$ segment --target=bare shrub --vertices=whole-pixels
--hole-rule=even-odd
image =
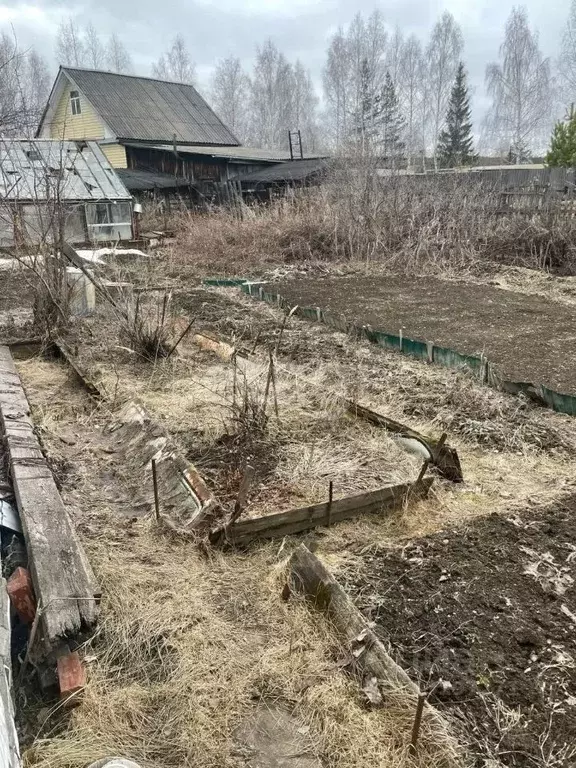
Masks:
[[[576,218],[572,218],[565,207],[553,201],[545,208],[531,213],[502,209],[498,187],[472,174],[442,174],[426,176],[404,176],[378,169],[371,158],[360,158],[352,163],[335,163],[325,183],[319,187],[300,190],[267,206],[254,206],[241,222],[223,210],[207,214],[188,213],[179,216],[175,224],[178,243],[172,255],[172,266],[176,273],[183,265],[194,271],[245,275],[277,264],[302,264],[307,262],[366,263],[411,272],[438,272],[480,269],[489,261],[569,273],[576,269]]]

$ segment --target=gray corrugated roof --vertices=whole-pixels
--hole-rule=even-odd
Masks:
[[[299,181],[304,181],[309,178],[314,176],[321,175],[326,172],[328,166],[325,159],[304,159],[284,162],[250,173],[244,174],[238,178],[244,184],[248,186],[253,184],[255,186],[260,183],[279,183]]]
[[[164,81],[148,78],[94,70],[63,67],[63,71],[79,88],[117,138],[153,142],[171,142],[176,134],[176,141],[187,144],[238,145],[239,141],[217,116],[192,85]]]
[[[211,156],[217,158],[224,158],[232,160],[240,160],[247,161],[252,160],[276,163],[290,160],[290,152],[282,150],[257,148],[243,146],[227,147],[223,147],[215,145],[209,145],[207,146],[176,146],[177,151],[182,154],[199,154]],[[151,148],[167,151],[173,151],[173,144],[162,144],[155,145]],[[307,159],[315,159],[328,157],[326,154],[310,154]]]
[[[129,200],[131,195],[110,165],[99,146],[96,142],[66,141],[42,139],[26,140],[0,139],[0,197],[22,200],[41,200],[53,197],[58,190],[61,200],[72,201]]]
[[[125,185],[129,190],[138,191],[160,189],[170,189],[182,187],[188,187],[192,185],[187,179],[166,174],[138,169],[116,169],[116,172]]]

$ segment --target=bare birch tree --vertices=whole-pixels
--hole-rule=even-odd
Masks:
[[[285,148],[287,144],[287,133],[292,128],[291,119],[293,112],[293,70],[283,53],[279,51],[272,41],[268,40],[257,52],[251,86],[251,116],[252,120],[251,135],[257,146],[273,148]]]
[[[538,35],[530,30],[526,9],[514,8],[506,23],[504,41],[500,49],[500,62],[489,64],[486,71],[486,86],[493,101],[486,118],[487,133],[500,149],[509,149],[511,157],[517,162],[527,159],[531,150],[543,146],[543,139],[549,135],[551,119],[551,84],[549,59],[542,57],[538,43]]]
[[[401,77],[400,73],[401,63],[404,47],[404,38],[401,30],[397,25],[388,43],[386,53],[386,69],[390,74],[396,88],[397,96],[401,99]]]
[[[85,27],[84,40],[85,59],[86,65],[94,69],[100,69],[104,67],[106,57],[104,47],[98,33],[91,22]]]
[[[248,102],[250,91],[250,79],[243,69],[239,58],[231,56],[218,62],[212,79],[212,103],[215,110],[224,122],[241,141],[245,141],[247,137],[248,125]]]
[[[406,124],[405,138],[407,162],[409,168],[413,168],[417,156],[424,151],[424,139],[422,131],[425,99],[424,82],[424,63],[421,43],[415,35],[411,35],[404,43],[401,50],[398,74],[401,108]]]
[[[370,132],[372,127],[364,124],[373,111],[366,108],[367,102],[374,102],[383,87],[386,70],[386,56],[388,35],[380,11],[376,10],[366,19],[358,12],[346,31],[339,29],[330,42],[327,54],[327,60],[323,73],[323,85],[331,134],[336,148],[340,148],[353,137],[358,137],[360,123]]]
[[[572,0],[568,18],[562,36],[560,54],[558,60],[558,72],[560,76],[561,95],[564,105],[570,105],[576,101],[576,0]]]
[[[344,32],[340,27],[330,42],[327,54],[327,61],[323,71],[323,87],[329,136],[337,151],[341,148],[349,133],[349,120],[351,112],[351,64]]]
[[[56,49],[55,51],[57,64],[78,67],[84,66],[86,57],[85,47],[83,37],[80,29],[71,17],[66,18],[68,19],[63,19],[59,26],[56,38]]]
[[[300,130],[304,152],[313,151],[318,148],[319,130],[317,119],[318,98],[315,92],[310,71],[305,68],[301,61],[297,60],[293,68],[293,91],[291,125],[291,129]]]
[[[133,71],[133,66],[131,58],[126,48],[120,39],[116,34],[112,34],[109,39],[106,47],[105,56],[107,68],[114,72],[128,74]]]
[[[50,80],[47,65],[40,55],[32,49],[23,52],[19,50],[16,39],[4,33],[0,37],[0,133],[6,136],[25,135],[33,135],[49,92]]]
[[[157,62],[153,65],[152,70],[154,76],[160,79],[169,80],[189,84],[194,84],[195,80],[195,64],[192,60],[188,51],[184,39],[181,35],[177,35],[174,40],[170,49],[160,56]]]
[[[434,165],[437,169],[437,142],[445,120],[450,94],[463,48],[463,39],[461,31],[453,16],[445,11],[432,30],[431,38],[426,50],[426,66],[427,106],[430,117],[430,134],[429,138],[433,151]]]

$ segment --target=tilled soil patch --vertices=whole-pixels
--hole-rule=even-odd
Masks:
[[[497,366],[506,379],[545,385],[560,392],[576,394],[576,313],[573,308],[537,295],[526,295],[490,286],[443,280],[436,278],[407,278],[403,276],[382,277],[322,278],[300,279],[269,285],[267,290],[280,294],[293,303],[303,306],[315,306],[345,315],[348,320],[395,334],[402,328],[405,337],[434,343],[466,354],[477,355],[482,353]]]
[[[475,521],[466,528],[447,531],[410,543],[402,549],[372,548],[361,553],[361,570],[345,569],[339,576],[360,606],[373,621],[401,665],[429,692],[432,703],[453,715],[461,725],[462,738],[469,742],[474,766],[511,766],[518,768],[541,766],[575,766],[576,757],[576,494],[544,510],[507,518],[495,515]]]

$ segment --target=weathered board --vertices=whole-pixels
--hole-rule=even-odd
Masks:
[[[18,737],[14,719],[14,708],[12,696],[11,634],[9,598],[6,589],[6,581],[2,578],[0,582],[0,767],[5,768],[20,768],[20,758]]]
[[[340,639],[350,651],[354,650],[352,657],[360,674],[376,677],[379,685],[395,688],[400,687],[417,696],[420,692],[417,685],[411,680],[407,674],[388,654],[383,644],[369,626],[367,621],[340,585],[319,559],[302,544],[294,552],[290,561],[290,580],[292,588],[306,596],[316,608],[324,612],[330,620]]]
[[[26,542],[34,587],[41,615],[39,627],[40,639],[39,648],[48,653],[63,639],[93,628],[97,618],[99,590],[93,573],[72,521],[63,503],[35,433],[26,396],[8,348],[0,345],[0,426],[8,457],[16,501]]]
[[[411,483],[386,486],[377,490],[332,501],[291,510],[281,513],[240,521],[213,531],[210,537],[211,543],[227,543],[235,545],[244,545],[254,540],[276,538],[299,533],[321,526],[328,526],[360,515],[374,513],[388,513],[403,506],[408,500],[426,497],[433,480],[426,478],[417,484]]]

